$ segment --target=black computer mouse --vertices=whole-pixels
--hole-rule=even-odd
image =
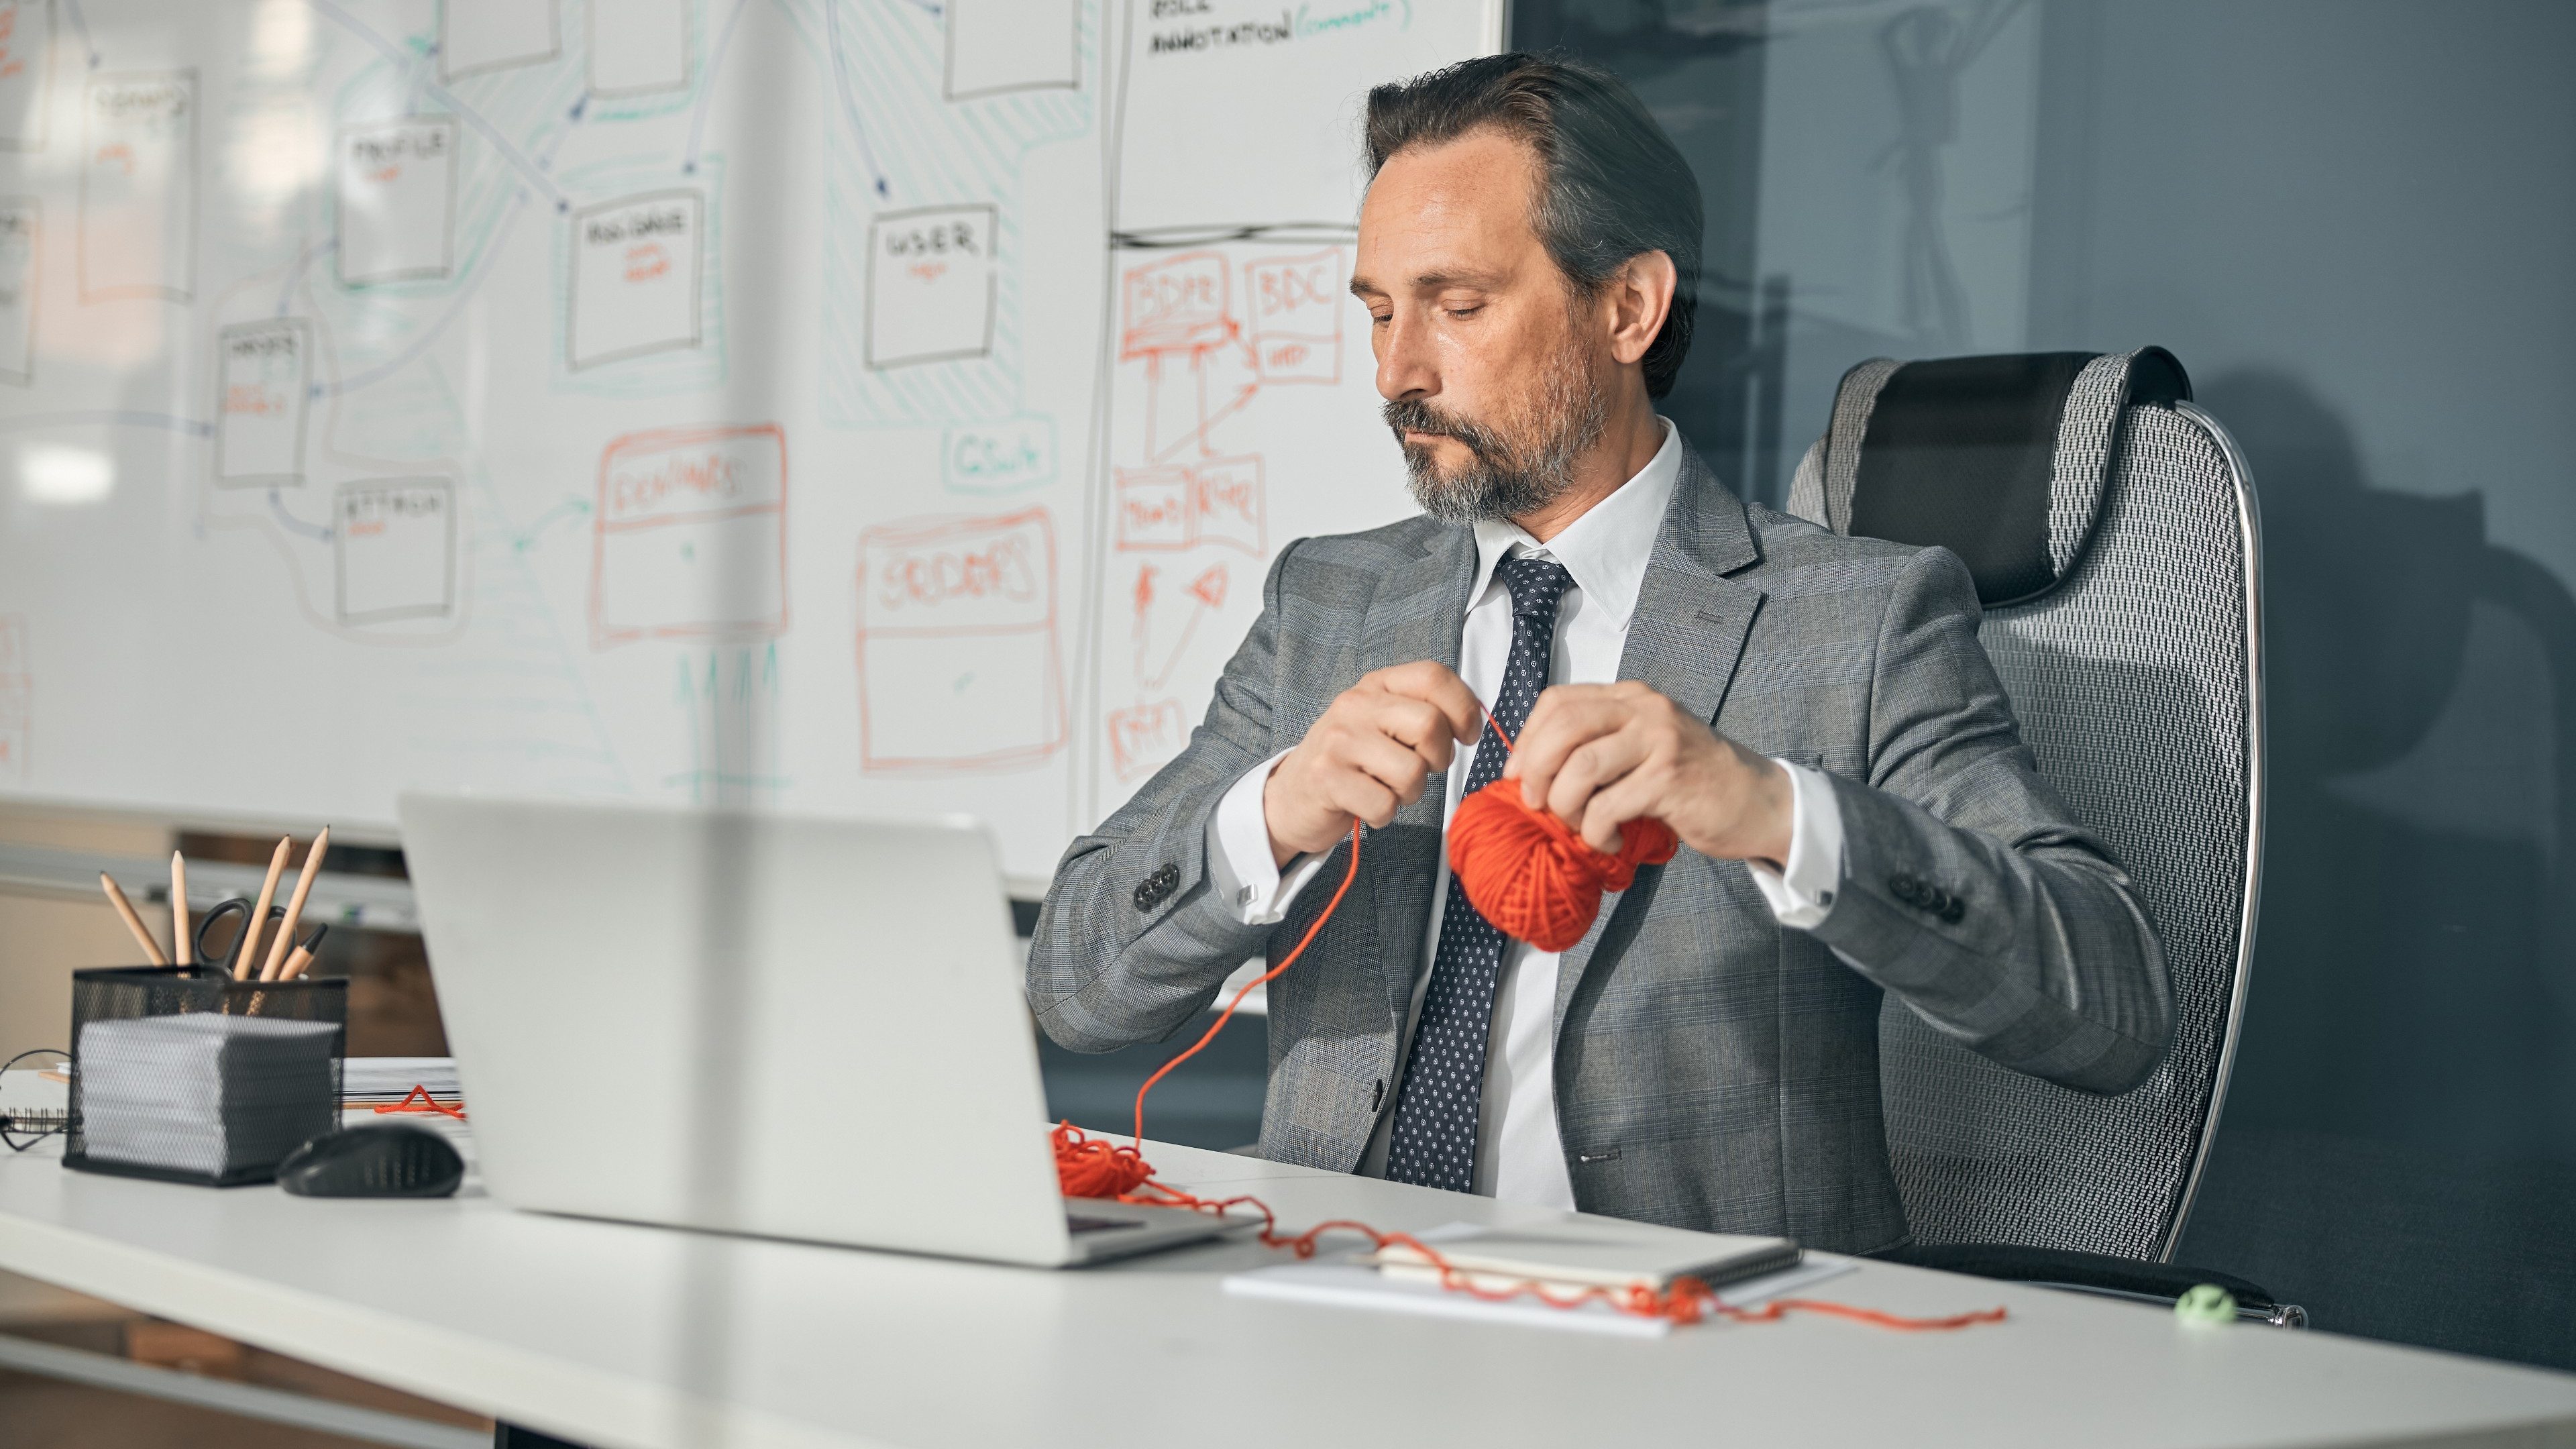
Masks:
[[[320,1197],[440,1197],[454,1193],[463,1178],[464,1162],[453,1146],[433,1130],[402,1123],[337,1130],[315,1137],[290,1153],[279,1165],[275,1180],[289,1194]]]

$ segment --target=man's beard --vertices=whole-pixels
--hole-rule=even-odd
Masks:
[[[1498,427],[1489,427],[1442,411],[1422,400],[1397,400],[1384,405],[1383,414],[1405,453],[1411,493],[1424,513],[1444,523],[1461,524],[1526,516],[1553,501],[1571,486],[1573,463],[1604,434],[1607,401],[1596,384],[1589,358],[1569,345],[1542,372],[1545,382],[1538,395]],[[1434,458],[1433,444],[1406,439],[1407,432],[1443,436],[1457,441],[1470,455],[1466,462],[1445,473]]]

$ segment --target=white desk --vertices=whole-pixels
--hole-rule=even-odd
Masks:
[[[2156,1309],[1872,1263],[1819,1287],[1818,1296],[1920,1315],[2006,1303],[2010,1322],[1948,1334],[1902,1334],[1808,1316],[1768,1325],[1711,1324],[1639,1340],[1228,1298],[1217,1276],[1276,1256],[1250,1244],[1185,1250],[1110,1268],[1050,1273],[517,1214],[479,1192],[437,1202],[313,1201],[258,1187],[220,1191],[64,1172],[51,1144],[0,1162],[0,1267],[607,1449],[683,1446],[1260,1445],[1639,1445],[1685,1443],[2034,1446],[2397,1443],[2576,1445],[2576,1378],[2340,1337],[2248,1326],[2195,1330]],[[1345,1214],[1415,1231],[1449,1221],[1542,1221],[1555,1213],[1168,1146],[1149,1152],[1168,1181],[1259,1192],[1293,1225]]]

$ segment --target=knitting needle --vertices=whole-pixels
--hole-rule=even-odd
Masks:
[[[101,872],[100,881],[111,903],[155,966],[169,966],[170,961],[117,884],[107,873]]]
[[[182,967],[192,966],[193,959],[184,855],[175,849],[171,859],[171,880],[170,901],[173,918],[175,963]]]
[[[295,932],[329,840],[329,830],[326,825],[309,846],[281,925],[259,977],[263,981],[277,980],[286,957],[292,948]]]
[[[305,947],[298,945],[286,960],[276,979],[283,981],[291,981],[300,977],[309,966],[313,958],[313,953]]]
[[[267,912],[274,898],[275,890],[290,852],[291,838],[282,836],[275,849],[261,891],[241,933],[233,970],[234,980],[249,980],[256,960],[255,952]]]

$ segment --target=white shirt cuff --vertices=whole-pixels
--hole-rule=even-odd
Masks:
[[[1206,843],[1210,877],[1220,899],[1243,925],[1272,925],[1283,919],[1290,904],[1323,864],[1324,855],[1308,854],[1291,859],[1284,871],[1274,862],[1264,804],[1264,787],[1273,768],[1287,751],[1280,751],[1244,775],[1229,788],[1209,820]]]
[[[1834,789],[1821,772],[1782,760],[1793,786],[1792,842],[1784,871],[1775,871],[1762,862],[1748,862],[1753,879],[1782,926],[1809,930],[1825,920],[1842,885],[1843,825]]]

